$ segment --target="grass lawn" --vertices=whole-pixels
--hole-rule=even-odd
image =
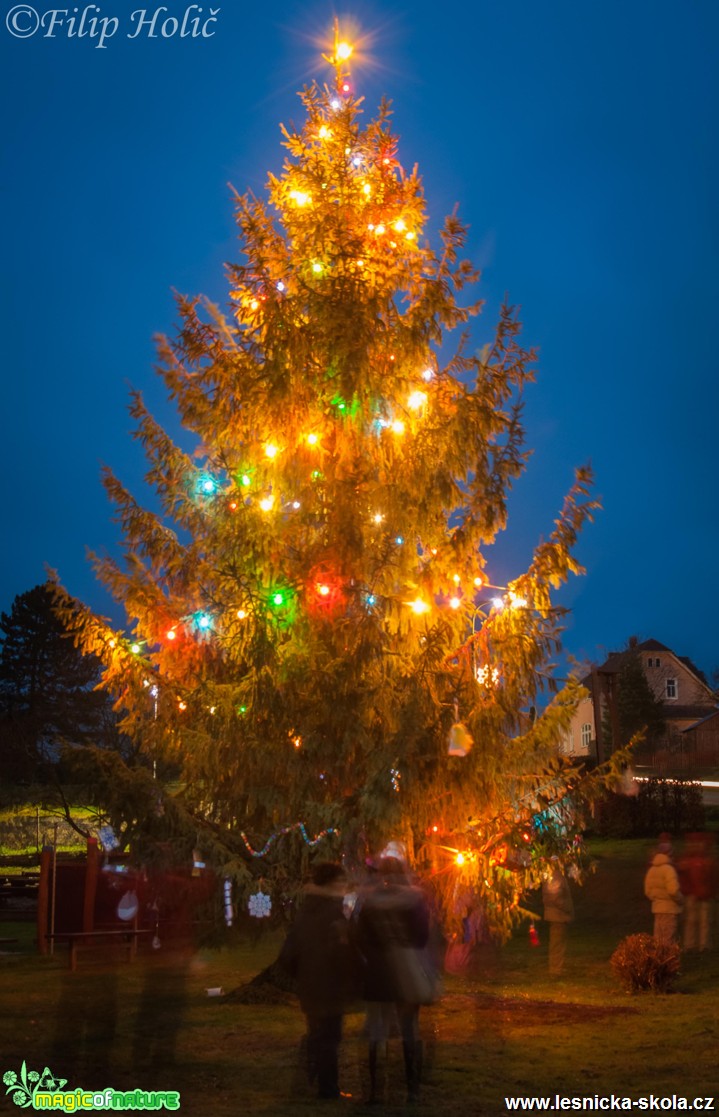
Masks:
[[[675,994],[628,996],[617,987],[607,962],[618,941],[627,934],[652,928],[649,907],[641,892],[649,842],[598,842],[593,848],[599,867],[582,890],[574,889],[577,919],[571,927],[566,978],[554,983],[547,976],[547,933],[539,923],[540,947],[530,947],[525,929],[502,950],[485,949],[468,978],[446,978],[443,1000],[421,1013],[427,1063],[420,1112],[454,1115],[507,1113],[504,1096],[687,1096],[719,1095],[719,948],[701,957],[686,957]],[[84,962],[74,975],[68,971],[64,952],[51,959],[32,954],[33,927],[0,923],[0,936],[21,936],[16,953],[0,955],[0,1072],[49,1069],[67,1081],[66,1089],[177,1089],[186,1114],[233,1117],[247,1113],[278,1115],[362,1108],[364,1053],[361,1014],[346,1017],[342,1086],[353,1098],[336,1104],[315,1102],[302,1077],[297,1054],[304,1025],[297,1004],[244,1005],[205,996],[208,986],[233,990],[275,957],[280,939],[267,936],[255,947],[245,944],[223,951],[202,951],[182,960],[158,955],[131,965]],[[395,1111],[405,1103],[400,1048],[394,1041],[387,1070],[387,1105],[374,1107],[374,1113]],[[8,1096],[0,1112],[16,1112]]]

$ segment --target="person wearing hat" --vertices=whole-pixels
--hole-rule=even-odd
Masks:
[[[317,1081],[318,1096],[323,1099],[340,1097],[338,1062],[344,1012],[362,978],[357,972],[358,959],[349,941],[348,924],[343,912],[343,902],[348,884],[342,866],[332,862],[320,862],[314,866],[310,882],[305,888],[302,906],[281,950],[278,961],[289,975],[295,978],[300,1005],[307,1021],[307,1070],[310,1083]]]
[[[672,849],[671,836],[664,832],[659,838],[657,850],[652,859],[644,880],[644,891],[647,898],[651,901],[654,924],[653,934],[657,941],[668,945],[676,941],[678,917],[682,910],[682,895],[678,875],[671,859]]]
[[[430,930],[430,909],[423,892],[409,881],[403,846],[385,847],[376,865],[373,881],[364,892],[353,921],[355,940],[366,962],[364,996],[367,1003],[368,1063],[370,1083],[369,1105],[382,1101],[379,1079],[379,1058],[383,1052],[386,1066],[387,1046],[393,1019],[397,1020],[401,1034],[409,1103],[418,1101],[422,1068],[423,1048],[419,1027],[420,1005],[430,1003],[434,997],[435,981],[426,953]]]

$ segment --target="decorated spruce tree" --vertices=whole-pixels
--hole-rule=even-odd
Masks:
[[[491,544],[506,525],[508,491],[526,465],[521,397],[534,363],[511,308],[503,309],[491,344],[477,352],[466,327],[480,306],[466,297],[479,275],[461,255],[465,231],[455,215],[446,220],[435,247],[428,241],[421,179],[401,165],[386,103],[367,123],[346,66],[351,48],[335,39],[333,84],[303,90],[304,124],[282,130],[287,157],[280,175],[270,175],[266,198],[236,197],[244,259],[228,266],[229,300],[224,310],[200,298],[180,298],[178,335],[160,343],[161,370],[184,427],[198,439],[195,457],[182,453],[134,394],[131,408],[162,511],[147,511],[110,471],[104,481],[125,535],[125,560],[95,559],[98,576],[126,609],[132,636],[123,637],[86,611],[77,637],[105,663],[104,685],[116,696],[126,730],[158,772],[173,776],[163,793],[196,829],[196,840],[247,897],[260,874],[270,895],[299,871],[298,853],[343,857],[356,866],[391,839],[404,842],[415,867],[431,876],[449,921],[475,903],[491,924],[504,932],[521,909],[521,894],[540,880],[547,855],[574,860],[584,775],[559,758],[558,746],[580,692],[573,682],[547,703],[560,614],[550,593],[579,568],[571,550],[592,509],[588,473],[581,470],[551,533],[508,586],[493,586]]]

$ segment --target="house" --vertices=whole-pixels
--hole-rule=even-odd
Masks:
[[[635,755],[645,763],[654,764],[660,754],[679,760],[677,767],[691,767],[694,763],[719,765],[719,710],[715,696],[702,672],[687,657],[678,655],[665,645],[652,638],[641,643],[633,637],[628,646],[636,655],[652,692],[662,705],[665,727],[662,737],[643,743]],[[602,760],[605,754],[602,727],[607,725],[614,738],[618,738],[617,707],[617,679],[626,651],[611,653],[602,665],[594,667],[582,681],[590,694],[580,702],[560,750],[564,754]]]

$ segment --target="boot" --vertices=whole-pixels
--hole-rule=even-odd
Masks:
[[[422,1041],[403,1041],[403,1049],[407,1089],[407,1100],[409,1104],[417,1103],[419,1099],[423,1057],[423,1046]]]
[[[368,1064],[370,1083],[369,1095],[366,1104],[371,1105],[381,1104],[385,1098],[386,1088],[387,1058],[387,1045],[371,1041],[369,1045],[368,1056]],[[383,1078],[380,1082],[380,1073]],[[379,1051],[381,1046],[383,1050]]]

